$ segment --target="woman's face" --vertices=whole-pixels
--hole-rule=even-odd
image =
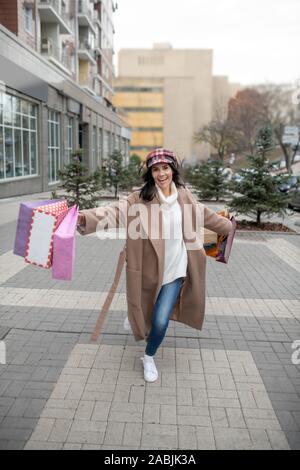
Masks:
[[[152,173],[152,176],[155,182],[161,190],[167,189],[171,184],[172,182],[172,178],[173,174],[172,169],[169,164],[163,163],[158,163],[153,165],[151,169]]]

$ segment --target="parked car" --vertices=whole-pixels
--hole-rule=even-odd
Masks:
[[[295,188],[290,191],[291,197],[291,199],[288,205],[291,209],[296,209],[300,210],[300,188],[298,187],[299,188]]]
[[[240,183],[243,179],[243,178],[240,173],[237,172],[233,174],[231,180],[233,182]]]
[[[223,168],[222,173],[226,180],[229,181],[231,180],[233,176],[233,172],[231,168],[225,167],[227,168]]]
[[[288,192],[293,188],[297,188],[300,182],[300,176],[292,175],[286,175],[283,177],[283,181],[279,186],[279,190],[282,192]]]
[[[245,173],[243,175],[241,173],[237,172],[236,172],[232,175],[231,180],[234,182],[240,183],[241,182],[244,180],[244,175]],[[246,172],[246,173],[251,174],[255,172],[255,169],[251,168],[247,168],[242,170],[244,171],[242,172]]]

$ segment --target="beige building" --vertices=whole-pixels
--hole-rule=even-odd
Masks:
[[[210,149],[208,145],[195,143],[194,134],[200,127],[211,121],[215,114],[215,107],[221,103],[226,107],[230,97],[240,88],[237,84],[230,84],[227,77],[216,77],[212,75],[213,63],[213,50],[207,49],[174,50],[169,44],[155,44],[153,49],[134,49],[120,50],[118,58],[119,62],[118,77],[114,79],[114,87],[115,95],[112,102],[132,130],[131,153],[136,153],[143,157],[155,146],[164,146],[173,150],[183,159],[189,162],[195,162],[209,157]]]

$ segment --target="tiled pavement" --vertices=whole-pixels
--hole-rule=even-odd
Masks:
[[[208,259],[206,320],[202,332],[171,322],[166,339],[158,354],[159,380],[153,384],[145,384],[142,378],[143,343],[135,343],[131,335],[124,331],[122,325],[126,313],[125,280],[123,273],[102,333],[97,344],[90,344],[90,336],[112,281],[119,252],[124,241],[101,241],[94,237],[77,237],[77,257],[74,279],[71,283],[52,281],[50,272],[26,264],[11,253],[15,228],[12,211],[2,201],[0,209],[5,215],[0,226],[1,250],[0,255],[0,337],[5,341],[7,352],[7,365],[0,365],[0,449],[74,448],[131,449],[300,449],[300,366],[292,363],[292,342],[300,338],[299,235],[238,234],[228,267]]]

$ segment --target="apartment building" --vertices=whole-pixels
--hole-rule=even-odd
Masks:
[[[114,80],[114,88],[115,92],[113,103],[122,117],[126,121],[132,132],[131,146],[130,151],[144,158],[148,151],[157,146],[163,146],[174,150],[182,160],[194,163],[209,157],[212,149],[208,145],[196,143],[194,139],[195,132],[202,126],[211,121],[216,114],[216,109],[221,106],[226,107],[229,100],[242,86],[230,83],[227,76],[214,76],[212,71],[213,65],[213,51],[208,49],[173,49],[170,44],[155,44],[153,49],[126,49],[119,51],[118,62],[118,76]]]
[[[83,157],[91,171],[102,165],[103,161],[116,149],[123,151],[125,163],[128,159],[130,132],[127,126],[116,113],[112,104],[113,84],[113,15],[116,8],[112,0],[93,1],[88,0],[0,0],[0,187],[0,197],[37,192],[55,189],[59,181],[58,170],[69,161],[71,152],[78,148],[83,148]]]

